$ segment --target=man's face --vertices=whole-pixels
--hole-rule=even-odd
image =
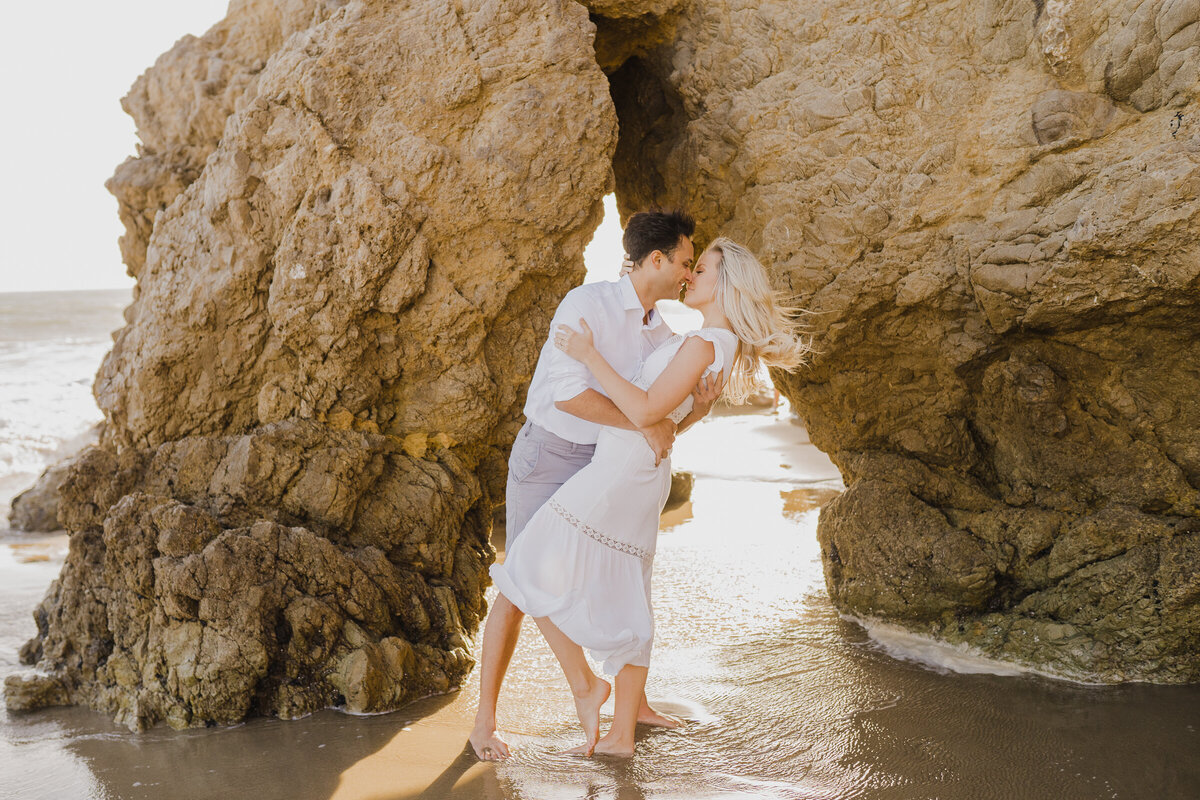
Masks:
[[[691,279],[691,270],[694,258],[694,245],[689,237],[683,236],[671,256],[666,262],[662,271],[664,290],[668,297],[677,298],[686,287]]]

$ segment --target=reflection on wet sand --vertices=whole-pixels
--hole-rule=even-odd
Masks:
[[[707,420],[675,445],[674,465],[697,474],[691,501],[664,518],[655,566],[656,643],[647,690],[653,704],[688,720],[680,731],[643,730],[634,759],[579,759],[562,753],[581,741],[568,690],[551,653],[528,620],[500,699],[500,724],[515,753],[503,764],[478,763],[465,745],[478,692],[474,678],[457,694],[422,701],[394,714],[355,717],[328,710],[294,722],[260,718],[235,727],[177,732],[161,728],[135,735],[82,708],[0,718],[0,790],[22,798],[252,798],[256,800],[407,800],[411,798],[655,800],[743,797],[983,800],[993,798],[1180,798],[1200,796],[1200,687],[1090,687],[1037,677],[964,674],[893,656],[860,626],[838,616],[827,600],[815,530],[820,507],[838,493],[837,473],[797,427],[776,416],[744,415]],[[33,629],[29,614],[62,561],[19,563],[13,548],[0,543],[0,673],[15,670],[15,650]],[[937,658],[914,650],[911,658]]]
[[[783,502],[782,513],[789,519],[798,520],[807,512],[818,510],[841,492],[837,489],[804,487],[803,488],[780,491],[780,496]]]

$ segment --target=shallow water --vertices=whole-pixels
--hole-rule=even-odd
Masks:
[[[502,765],[481,764],[462,752],[476,697],[475,677],[457,694],[429,699],[392,714],[354,717],[331,709],[297,721],[258,719],[237,726],[177,732],[161,727],[137,735],[86,709],[56,709],[12,716],[0,709],[0,798],[197,799],[503,798],[616,800],[725,797],[985,800],[989,799],[1200,798],[1200,687],[1087,686],[1030,675],[987,674],[996,666],[880,628],[873,639],[862,626],[837,616],[825,594],[815,530],[818,509],[841,490],[836,471],[784,414],[755,413],[711,417],[678,441],[673,460],[697,475],[692,502],[664,517],[654,585],[658,632],[648,688],[652,703],[689,720],[681,731],[644,731],[633,760],[577,759],[561,753],[581,741],[561,674],[534,627],[527,624],[501,700],[501,724],[516,753]],[[0,677],[17,670],[16,649],[35,631],[30,613],[61,566],[66,537],[0,534]]]
[[[130,290],[0,293],[0,509],[0,527],[6,524],[8,504],[13,496],[28,487],[45,467],[76,450],[93,438],[91,428],[103,418],[92,396],[92,382],[105,353],[112,347],[111,333],[123,325],[122,309],[130,303]]]

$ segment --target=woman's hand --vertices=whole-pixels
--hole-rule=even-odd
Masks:
[[[631,273],[634,266],[633,262],[630,258],[629,254],[625,253],[623,257],[622,265],[618,275],[622,277]]]
[[[592,333],[585,320],[583,318],[579,320],[582,330],[576,331],[566,325],[560,325],[555,334],[555,346],[572,358],[581,362],[586,362],[587,358],[595,352]]]

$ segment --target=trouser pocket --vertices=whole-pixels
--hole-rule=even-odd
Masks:
[[[509,461],[509,470],[511,478],[518,482],[523,482],[530,478],[537,468],[542,451],[542,446],[527,435],[527,431],[523,429],[514,442]]]

